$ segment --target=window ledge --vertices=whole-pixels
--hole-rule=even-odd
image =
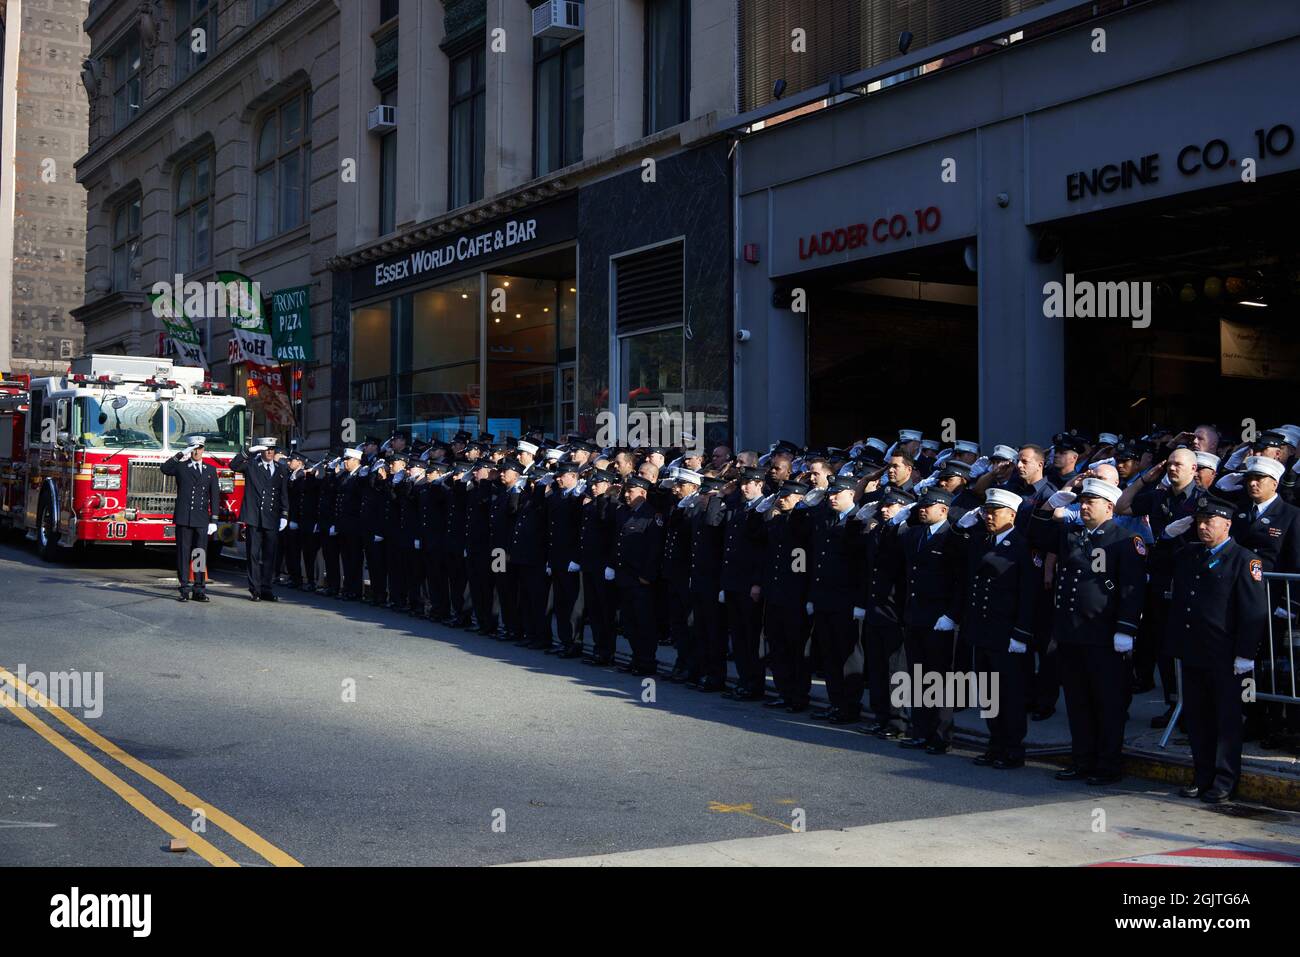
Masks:
[[[242,265],[284,247],[296,245],[310,238],[310,219],[300,226],[286,232],[275,235],[267,239],[248,247],[239,254],[239,260]]]

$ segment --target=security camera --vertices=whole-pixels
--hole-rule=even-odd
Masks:
[[[750,340],[753,334],[747,329],[738,329],[735,336],[737,342],[746,342]]]

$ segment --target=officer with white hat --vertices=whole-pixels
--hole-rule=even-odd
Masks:
[[[180,602],[188,601],[192,588],[194,601],[209,602],[206,592],[208,539],[216,530],[215,517],[220,503],[217,470],[210,463],[204,462],[205,440],[201,434],[187,438],[188,446],[171,459],[163,462],[160,467],[162,474],[172,476],[176,484],[176,495],[172,520],[175,527],[176,554]]]
[[[286,488],[288,469],[276,461],[277,441],[274,437],[265,437],[233,456],[229,468],[244,475],[244,494],[239,519],[246,527],[248,554],[248,574],[249,592],[253,601],[278,601],[272,589],[277,561],[280,534],[288,526],[289,506]]]

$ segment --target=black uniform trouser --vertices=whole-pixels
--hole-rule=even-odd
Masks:
[[[891,703],[891,680],[890,659],[903,644],[904,637],[901,625],[875,625],[863,624],[863,638],[870,706],[877,723],[887,723],[898,716]]]
[[[260,594],[271,592],[273,587],[278,551],[279,532],[275,529],[261,528],[250,525],[246,527],[248,559],[248,580],[250,590]]]
[[[284,559],[284,568],[290,584],[296,586],[301,584],[302,530],[298,529],[287,528],[281,535],[281,541]]]
[[[409,548],[394,537],[384,536],[384,561],[388,576],[388,600],[396,605],[401,606],[409,604],[411,556]]]
[[[363,563],[365,534],[358,532],[352,533],[340,533],[343,580],[342,585],[342,592],[352,597],[361,598],[363,586]]]
[[[518,591],[518,616],[521,635],[531,643],[550,642],[551,635],[548,621],[549,580],[544,565],[524,565],[509,563],[514,565]]]
[[[518,595],[519,591],[517,566],[507,560],[503,571],[492,573],[492,583],[500,608],[501,616],[507,635],[514,640],[523,636],[518,614]]]
[[[634,667],[651,668],[657,667],[656,657],[658,642],[656,627],[653,586],[635,579],[618,581],[618,589],[623,630],[632,650],[632,663]]]
[[[668,606],[669,636],[677,654],[673,671],[685,672],[692,679],[699,677],[701,669],[694,631],[689,620],[691,609],[691,596],[689,588],[689,577],[678,575],[668,580]]]
[[[474,614],[479,630],[495,630],[497,621],[493,607],[493,599],[496,583],[496,577],[491,569],[492,560],[490,551],[484,549],[470,552],[467,561],[471,602]]]
[[[717,592],[712,590],[707,593],[693,591],[691,596],[693,608],[697,646],[699,650],[700,672],[701,677],[708,677],[720,682],[724,681],[727,673],[727,625],[724,605],[717,600]]]
[[[371,596],[371,601],[380,604],[386,603],[387,596],[386,542],[376,542],[374,533],[366,533],[364,542],[365,558],[370,580]]]
[[[767,639],[769,662],[776,688],[781,698],[790,703],[806,704],[809,700],[811,684],[811,659],[805,656],[811,625],[811,621],[802,602],[796,605],[778,604],[768,600],[764,610],[764,631]]]
[[[854,618],[851,606],[840,610],[826,611],[816,610],[813,624],[818,638],[818,647],[823,657],[823,668],[830,705],[844,715],[850,717],[860,714],[865,679],[858,621]]]
[[[555,635],[559,645],[564,648],[570,647],[575,640],[572,618],[581,585],[581,572],[568,572],[566,562],[565,569],[552,568],[553,599],[555,622]],[[581,644],[581,631],[577,635],[578,644]]]
[[[465,598],[466,588],[469,582],[469,572],[467,560],[462,547],[449,545],[444,551],[444,561],[449,614],[461,619],[465,613]]]
[[[196,527],[177,525],[175,529],[176,539],[176,556],[179,588],[182,593],[188,594],[192,588],[195,594],[204,594],[207,578],[206,572],[207,564],[208,538],[205,527]],[[193,571],[195,549],[202,552],[202,571],[197,573]]]
[[[756,691],[765,689],[765,670],[759,656],[759,647],[763,618],[763,603],[752,599],[748,590],[727,590],[725,606],[732,655],[736,665],[739,688]]]
[[[430,607],[430,614],[435,620],[447,618],[450,613],[448,563],[448,553],[444,546],[431,546],[422,541],[421,555],[424,565],[424,575]],[[458,595],[456,602],[458,617],[460,612],[461,599]],[[461,589],[463,593],[464,584],[462,579]]]
[[[988,687],[992,690],[992,676],[997,675],[996,695],[991,703],[998,713],[985,719],[990,735],[988,753],[1013,760],[1022,760],[1024,756],[1024,740],[1027,734],[1027,721],[1025,704],[1026,688],[1023,658],[1029,652],[1013,653],[1003,648],[975,647],[973,651],[973,664],[976,675],[986,674],[990,675]]]
[[[603,567],[591,568],[589,563],[583,565],[581,571],[584,605],[584,621],[591,627],[593,643],[593,655],[602,658],[612,657],[616,649],[615,620],[617,592],[613,583],[605,580]]]
[[[1133,669],[1138,680],[1149,681],[1153,678],[1153,668],[1158,668],[1162,690],[1167,705],[1171,705],[1177,700],[1177,679],[1173,656],[1164,653],[1168,621],[1170,600],[1164,596],[1169,583],[1154,581],[1148,584],[1142,617],[1135,641],[1133,655]]]
[[[316,584],[316,567],[317,557],[320,547],[320,533],[299,529],[300,554],[302,573],[302,581],[314,585]],[[291,577],[296,577],[294,573],[291,569]],[[299,566],[293,566],[294,570]]]
[[[1057,649],[1051,647],[1054,610],[1053,592],[1049,590],[1040,593],[1035,607],[1033,640],[1023,663],[1030,681],[1028,685],[1032,695],[1026,706],[1032,704],[1032,711],[1051,711],[1055,709],[1062,685]],[[1038,666],[1035,671],[1035,658]]]
[[[339,534],[330,535],[327,528],[321,535],[321,539],[325,570],[325,582],[327,590],[337,593],[341,587],[342,538]]]
[[[1076,767],[1087,773],[1104,774],[1120,773],[1122,768],[1122,750],[1128,685],[1132,668],[1128,656],[1115,652],[1110,643],[1101,645],[1063,643],[1059,645],[1061,672],[1070,731],[1073,762]]]
[[[1230,663],[1214,669],[1191,666],[1182,662],[1183,713],[1192,752],[1194,771],[1193,784],[1203,789],[1220,788],[1230,793],[1235,790],[1241,773],[1242,729],[1242,676],[1234,675]]]
[[[653,583],[652,587],[655,612],[654,629],[657,641],[671,640],[671,627],[670,582],[664,578],[660,578]]]
[[[953,725],[951,701],[939,707],[921,705],[923,687],[917,687],[915,665],[920,664],[923,683],[932,672],[943,677],[945,690],[949,685],[946,676],[953,668],[956,632],[910,627],[905,630],[905,643],[909,668],[912,677],[911,736],[946,743],[951,742]]]

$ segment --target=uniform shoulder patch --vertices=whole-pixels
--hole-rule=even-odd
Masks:
[[[1135,551],[1140,556],[1146,556],[1147,552],[1146,544],[1140,536],[1135,535],[1132,539]]]
[[[1251,577],[1258,582],[1262,582],[1262,562],[1258,558],[1250,561],[1249,566]]]

